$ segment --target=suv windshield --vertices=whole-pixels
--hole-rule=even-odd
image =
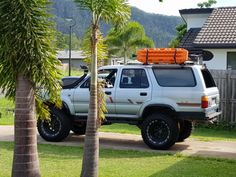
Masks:
[[[216,87],[215,81],[214,80],[208,69],[202,69],[201,71],[203,76],[206,88]]]

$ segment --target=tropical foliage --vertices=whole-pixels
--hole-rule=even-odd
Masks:
[[[38,0],[34,2],[30,2],[25,0],[10,2],[7,0],[2,0],[0,3],[0,14],[1,12],[0,21],[1,19],[0,28],[0,33],[5,35],[0,35],[0,86],[8,97],[14,99],[16,92],[16,79],[18,74],[22,74],[28,78],[32,82],[34,89],[39,88],[44,88],[52,102],[56,102],[60,106],[60,97],[57,91],[61,88],[57,81],[60,77],[60,73],[58,68],[61,64],[56,58],[56,51],[53,42],[55,38],[54,24],[49,19],[51,16],[47,13],[49,2],[46,0]],[[38,113],[44,116],[46,113],[41,100],[40,94],[35,94],[36,98],[36,104]]]
[[[124,63],[127,63],[127,56],[131,56],[131,54],[135,54],[138,47],[153,47],[154,43],[151,39],[146,36],[145,31],[142,25],[141,25],[137,22],[129,22],[129,23],[119,30],[113,29],[108,33],[107,39],[106,41],[109,46],[109,55],[114,55],[125,58],[124,59]]]
[[[59,106],[60,102],[60,98],[57,91],[61,88],[57,80],[59,79],[58,68],[57,68],[60,64],[59,60],[56,59],[56,54],[53,47],[54,37],[54,26],[49,18],[48,11],[49,2],[46,0],[33,0],[35,1],[23,0],[17,1],[1,0],[0,5],[0,75],[0,89],[2,87],[8,98],[15,99],[15,135],[14,154],[12,174],[13,177],[19,177],[23,176],[32,177],[36,177],[40,176],[37,148],[35,106],[36,102],[37,113],[44,116],[49,116],[49,113],[43,103],[40,96],[36,93],[37,88],[44,88],[45,92],[47,92],[48,98]]]
[[[215,0],[210,0],[200,3],[198,3],[197,6],[201,8],[209,8],[213,5],[217,3],[217,1]]]
[[[105,62],[106,64],[108,59],[107,45],[103,42],[105,41],[101,32],[99,30],[98,33],[98,37],[97,52],[98,66],[102,66]],[[91,47],[91,28],[89,28],[85,34],[83,39],[82,42],[81,48],[83,52],[83,54],[87,57],[83,60],[89,65],[91,64],[91,60],[92,56],[91,51],[92,50]]]
[[[63,50],[67,49],[67,50],[69,49],[69,45],[70,35],[66,34],[63,34],[59,32],[57,32],[56,39],[55,44],[56,42],[56,46],[59,50]],[[71,38],[71,49],[74,50],[79,50],[81,43],[81,42],[78,37],[77,37],[75,33],[72,33]]]
[[[126,0],[75,0],[81,8],[89,11],[92,17],[91,22],[91,54],[92,58],[91,63],[90,95],[89,111],[87,121],[86,132],[83,161],[81,176],[84,177],[94,177],[98,176],[98,159],[99,145],[97,129],[98,129],[98,107],[97,103],[98,99],[97,94],[98,89],[97,82],[97,56],[98,52],[97,52],[99,37],[99,31],[100,21],[102,20],[113,25],[118,28],[126,22],[130,15],[130,9],[128,5]]]
[[[176,27],[177,35],[174,39],[170,42],[169,47],[175,48],[178,47],[185,34],[187,33],[187,24],[183,24],[179,25]]]

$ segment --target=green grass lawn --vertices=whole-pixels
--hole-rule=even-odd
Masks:
[[[100,177],[174,177],[231,177],[236,176],[236,172],[235,168],[236,164],[235,160],[218,159],[195,157],[187,157],[179,154],[175,155],[165,155],[157,153],[116,150],[110,150],[100,149],[99,174]],[[76,177],[80,175],[81,167],[82,151],[82,147],[70,147],[51,145],[39,145],[40,169],[41,169],[42,177]],[[13,144],[8,142],[0,142],[0,177],[10,177],[11,171],[13,148]]]
[[[13,117],[13,113],[14,105],[13,101],[11,101],[5,98],[1,97],[0,98],[0,125],[13,125],[14,121]]]
[[[73,68],[72,68],[71,72],[71,76],[82,76],[84,72],[82,71],[84,70]],[[69,75],[69,71],[67,70],[63,70],[62,73],[62,77],[68,76]]]
[[[196,128],[195,128],[191,136],[191,138],[195,138],[204,141],[221,140],[228,141],[236,141],[236,130],[230,130],[232,131],[226,130],[220,130],[205,128],[198,127]],[[100,131],[105,132],[127,133],[130,134],[140,134],[140,130],[137,126],[125,124],[111,124],[113,125],[103,126],[100,129]]]

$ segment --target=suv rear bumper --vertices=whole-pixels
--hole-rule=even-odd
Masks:
[[[221,114],[221,112],[219,111],[210,113],[198,112],[178,112],[178,118],[186,120],[202,121],[211,121]]]

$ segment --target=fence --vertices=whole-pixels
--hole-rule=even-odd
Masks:
[[[219,117],[219,121],[223,121],[229,123],[236,123],[236,70],[210,70],[211,73],[213,77],[220,92],[220,108],[222,112],[222,113]]]

